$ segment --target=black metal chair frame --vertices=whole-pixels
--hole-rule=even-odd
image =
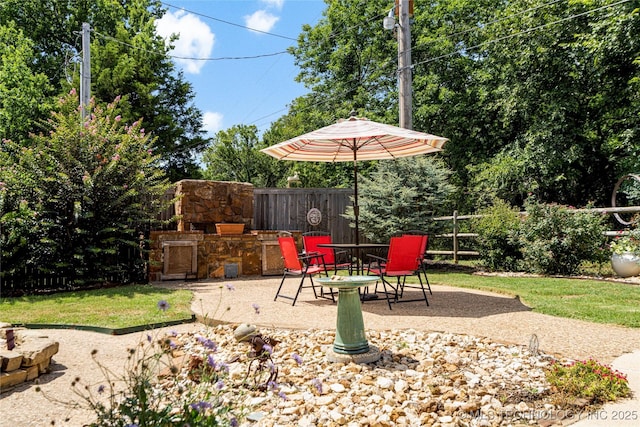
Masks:
[[[324,265],[312,265],[311,260],[319,257],[323,258],[323,254],[317,254],[307,255],[298,253],[296,249],[296,256],[301,268],[297,269],[287,268],[287,261],[284,260],[285,264],[283,276],[273,301],[276,301],[278,297],[290,300],[292,301],[292,306],[294,306],[303,288],[312,288],[314,294],[314,298],[318,299],[318,294],[312,277],[314,274],[323,273],[328,277]],[[282,294],[281,291],[285,281],[288,276],[302,276],[296,292],[295,296],[290,296]],[[278,233],[278,237],[288,237],[293,239],[292,233],[283,232]],[[310,286],[304,286],[304,282],[307,277],[309,277],[310,282]],[[320,296],[324,298],[330,298],[324,295],[323,289],[321,289]],[[330,292],[331,300],[335,302],[333,292]]]
[[[427,266],[426,259],[429,242],[429,234],[421,230],[409,230],[402,233],[402,235],[420,235],[427,236],[427,242],[425,246],[423,254],[421,255],[420,264],[420,270],[424,276],[425,282],[430,295],[433,295],[428,278],[427,273]]]
[[[379,276],[382,282],[386,299],[390,310],[392,310],[391,302],[398,303],[424,301],[429,306],[427,295],[422,279],[420,268],[410,272],[404,272],[404,274],[388,274],[387,267],[387,258],[380,257],[371,254],[367,254],[369,261],[367,272],[368,275],[375,275]],[[421,290],[423,298],[403,299],[404,288],[417,289]],[[406,283],[406,277],[414,275],[419,279],[419,285],[409,284]],[[393,285],[388,279],[392,277],[396,278],[396,285]],[[377,282],[374,292],[377,293]],[[387,288],[387,285],[391,290],[390,292]],[[389,253],[391,256],[391,246]]]

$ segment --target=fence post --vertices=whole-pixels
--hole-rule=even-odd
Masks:
[[[458,264],[458,219],[457,221],[458,211],[454,209],[453,216],[453,258],[454,264]]]

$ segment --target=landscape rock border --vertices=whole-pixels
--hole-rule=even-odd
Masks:
[[[32,381],[42,374],[48,373],[52,357],[59,352],[59,343],[50,338],[45,334],[35,331],[22,328],[16,328],[8,323],[0,323],[0,394],[23,382]],[[16,345],[12,348],[8,349],[8,342]]]

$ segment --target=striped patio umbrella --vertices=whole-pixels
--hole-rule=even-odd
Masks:
[[[354,202],[355,232],[356,245],[359,243],[359,228],[358,224],[359,210],[358,206],[357,165],[357,160],[382,160],[413,156],[441,151],[443,145],[449,139],[429,134],[380,123],[363,118],[357,118],[353,112],[350,118],[341,120],[336,123],[313,131],[266,148],[261,151],[278,159],[297,161],[330,162],[340,162],[353,161],[354,169]]]

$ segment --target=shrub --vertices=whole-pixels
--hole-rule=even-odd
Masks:
[[[522,226],[522,247],[526,269],[533,272],[545,274],[571,275],[576,273],[583,261],[603,262],[607,256],[605,235],[604,215],[587,212],[575,211],[573,208],[554,204],[541,204],[528,199],[526,206],[527,217]]]
[[[521,249],[521,241],[519,240],[520,224],[519,211],[502,200],[496,198],[493,205],[478,212],[482,217],[472,219],[472,227],[478,234],[478,249],[483,266],[492,270],[515,271],[520,270],[523,257]]]
[[[118,112],[119,99],[106,107],[94,106],[92,114],[81,125],[76,92],[72,92],[60,101],[48,124],[51,130],[46,134],[35,135],[22,146],[17,142],[4,140],[0,146],[0,245],[2,249],[3,273],[18,272],[25,283],[30,279],[23,272],[50,273],[70,278],[73,286],[118,279],[143,270],[143,257],[137,257],[137,264],[133,265],[121,253],[128,249],[141,247],[140,236],[163,208],[161,199],[169,184],[159,164],[160,158],[153,153],[153,140],[144,131],[141,121],[128,124],[122,122]]]
[[[584,398],[595,404],[603,403],[609,401],[615,401],[617,398],[626,397],[630,394],[630,390],[626,376],[608,366],[601,364],[595,360],[589,359],[590,360],[574,362],[568,365],[557,363],[553,365],[546,375],[548,381],[560,394]]]
[[[438,224],[431,220],[433,216],[441,213],[454,188],[447,180],[450,174],[442,161],[429,156],[421,156],[413,158],[404,158],[391,161],[380,161],[377,169],[369,178],[362,176],[359,185],[359,200],[360,208],[359,223],[361,233],[373,241],[386,241],[396,233],[409,230],[420,230],[430,233],[438,233]],[[347,212],[344,216],[350,219],[354,219],[352,207],[347,207]]]

